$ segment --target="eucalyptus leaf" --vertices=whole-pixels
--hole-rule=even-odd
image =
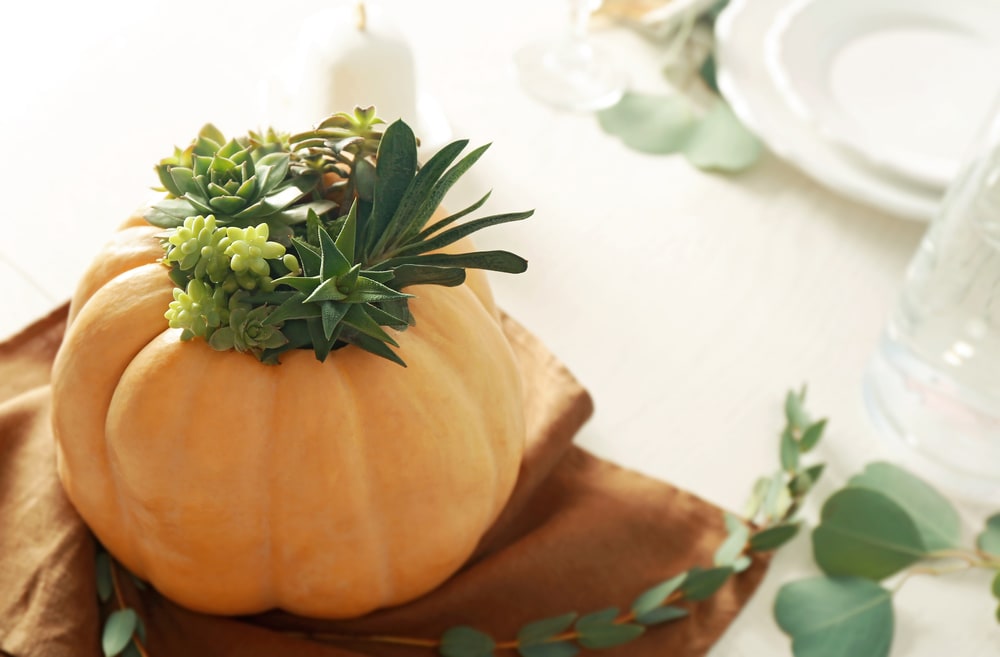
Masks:
[[[741,527],[745,526],[745,521],[733,513],[727,512],[723,514],[726,529],[729,534],[737,530]]]
[[[751,557],[746,555],[742,555],[732,563],[733,573],[741,573],[745,571],[752,565],[753,561]]]
[[[742,171],[755,163],[760,157],[762,150],[761,142],[746,128],[740,122],[726,103],[719,100],[700,121],[688,140],[684,149],[685,156],[694,165],[702,169],[732,172]]]
[[[783,469],[787,472],[794,472],[798,469],[799,462],[800,448],[789,426],[782,432],[780,440],[780,461]]]
[[[915,522],[906,511],[886,495],[866,488],[846,488],[836,493],[827,500],[821,512],[821,523],[813,532],[814,557],[818,565],[829,575],[859,576],[879,581],[928,556]]]
[[[685,149],[698,125],[698,119],[690,102],[680,94],[652,95],[627,91],[616,105],[598,112],[598,121],[605,132],[619,137],[626,146],[638,151],[651,154],[666,154],[679,152]]]
[[[929,551],[943,550],[957,547],[961,541],[961,523],[958,513],[950,502],[931,486],[898,466],[884,462],[875,462],[867,465],[863,472],[851,478],[848,485],[878,491],[899,505],[915,523],[925,548]]]
[[[108,602],[112,596],[113,590],[113,580],[111,560],[109,554],[105,552],[98,552],[96,559],[96,581],[98,596],[101,602]]]
[[[782,516],[782,509],[786,504],[782,498],[782,493],[787,493],[787,489],[785,485],[785,475],[784,471],[778,471],[773,475],[769,481],[768,486],[763,502],[763,511],[766,517],[771,518],[776,518]]]
[[[716,551],[714,557],[714,564],[717,566],[730,566],[742,555],[750,536],[749,528],[745,525],[741,525],[729,534]]]
[[[579,636],[578,641],[583,647],[591,649],[604,649],[623,644],[635,639],[646,631],[644,626],[628,623],[615,623],[619,613],[618,608],[609,608],[581,617],[577,622],[575,627]]]
[[[985,553],[996,557],[1000,557],[1000,513],[991,516],[987,521],[985,529],[977,536],[977,545],[980,550]]]
[[[805,469],[804,473],[808,475],[813,485],[818,482],[823,473],[825,469],[825,464],[818,464]]]
[[[694,568],[689,571],[685,582],[682,588],[684,598],[690,601],[700,601],[708,598],[715,594],[728,580],[733,573],[733,568],[729,566],[721,566],[708,569]]]
[[[569,629],[578,616],[574,611],[562,615],[530,623],[521,628],[517,636],[518,641],[520,645],[535,644],[546,640]]]
[[[750,520],[754,519],[758,513],[771,484],[771,479],[766,477],[759,477],[756,482],[744,509],[744,517]]]
[[[442,657],[493,657],[496,642],[489,636],[473,628],[466,626],[460,626],[448,629],[441,638],[439,653]]]
[[[799,443],[801,451],[804,453],[811,451],[818,443],[822,437],[827,423],[827,419],[822,419],[809,425],[805,430]]]
[[[870,580],[852,577],[836,578],[819,577],[786,584],[779,590],[774,609],[775,618],[782,630],[792,638],[792,649],[795,657],[886,657],[889,653],[893,636],[894,619],[890,592]]]
[[[805,430],[810,424],[810,419],[804,407],[806,392],[804,387],[801,391],[797,392],[793,390],[788,391],[786,395],[784,410],[787,423],[794,429]]]
[[[665,623],[680,619],[689,615],[688,610],[679,607],[669,606],[665,606],[649,610],[648,612],[636,616],[636,622],[646,626],[651,626]]]
[[[678,575],[652,587],[641,594],[636,599],[632,604],[631,609],[632,613],[638,617],[646,614],[662,606],[673,593],[678,590],[685,580],[687,576],[687,571]]]
[[[1000,573],[997,573],[992,582],[991,589],[992,594],[995,598],[1000,599]]]
[[[132,639],[137,626],[138,616],[134,610],[127,608],[114,611],[109,616],[104,625],[102,636],[102,649],[105,657],[114,657],[123,651]]]
[[[800,525],[797,523],[783,523],[765,529],[755,534],[750,538],[749,545],[749,549],[754,552],[763,552],[775,550],[794,538],[799,530]]]

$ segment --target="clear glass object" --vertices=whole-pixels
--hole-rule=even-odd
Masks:
[[[521,84],[528,93],[537,99],[557,108],[580,111],[593,111],[614,105],[623,95],[626,84],[625,75],[612,63],[604,52],[592,44],[587,36],[589,15],[600,6],[602,0],[570,0],[570,31],[561,37],[528,45],[518,50],[514,58]]]
[[[962,171],[946,195],[941,208],[909,265],[900,298],[868,367],[864,385],[866,405],[879,431],[891,440],[901,463],[954,491],[972,497],[1000,497],[1000,102],[999,98]]]

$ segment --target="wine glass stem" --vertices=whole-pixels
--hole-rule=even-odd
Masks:
[[[570,12],[571,36],[576,40],[584,40],[587,36],[589,19],[590,15],[600,4],[600,0],[570,0]]]

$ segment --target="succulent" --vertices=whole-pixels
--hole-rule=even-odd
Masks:
[[[173,298],[165,315],[170,327],[183,329],[182,339],[187,340],[196,337],[208,338],[215,329],[228,321],[228,302],[225,291],[220,288],[216,288],[198,279],[190,280],[185,289],[174,287]]]
[[[485,153],[486,145],[458,158],[469,143],[463,140],[445,146],[421,167],[417,163],[417,139],[405,123],[398,121],[383,129],[372,108],[331,116],[313,131],[289,137],[272,130],[243,140],[225,141],[217,130],[208,125],[189,148],[160,163],[158,171],[166,189],[176,197],[155,205],[154,214],[170,207],[176,222],[164,241],[165,258],[178,289],[167,315],[172,327],[185,329],[184,337],[199,335],[215,348],[249,351],[264,362],[273,363],[288,349],[309,348],[320,361],[340,346],[353,345],[400,364],[405,364],[392,348],[399,345],[385,328],[402,331],[414,324],[403,288],[421,284],[455,286],[464,283],[466,267],[514,273],[526,270],[526,260],[504,250],[447,254],[438,251],[485,227],[528,218],[532,211],[494,215],[457,224],[487,201],[489,193],[471,206],[427,225],[452,185]],[[332,206],[350,209],[335,218],[322,216]],[[277,224],[283,243],[271,240]]]
[[[242,352],[252,352],[259,355],[266,349],[276,349],[289,341],[274,324],[268,321],[274,308],[266,305],[255,307],[244,301],[248,293],[241,291],[232,296],[229,304],[228,325],[214,330],[208,342],[212,348],[222,351],[233,349]]]
[[[151,224],[168,228],[179,226],[190,216],[213,214],[218,224],[245,227],[263,222],[271,226],[273,234],[286,238],[291,236],[291,225],[304,221],[309,208],[323,215],[336,205],[325,199],[299,203],[316,186],[317,177],[289,176],[290,153],[282,150],[286,146],[272,130],[273,140],[256,141],[246,138],[226,140],[219,130],[210,124],[205,126],[189,147],[160,162],[155,168],[163,188],[172,196],[153,205],[145,217]]]

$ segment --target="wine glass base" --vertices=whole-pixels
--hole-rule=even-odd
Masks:
[[[578,111],[594,111],[612,106],[620,100],[625,90],[626,82],[624,74],[609,63],[600,50],[583,40],[571,38],[561,41],[536,43],[523,47],[515,53],[514,60],[522,87],[533,97],[556,108]]]

